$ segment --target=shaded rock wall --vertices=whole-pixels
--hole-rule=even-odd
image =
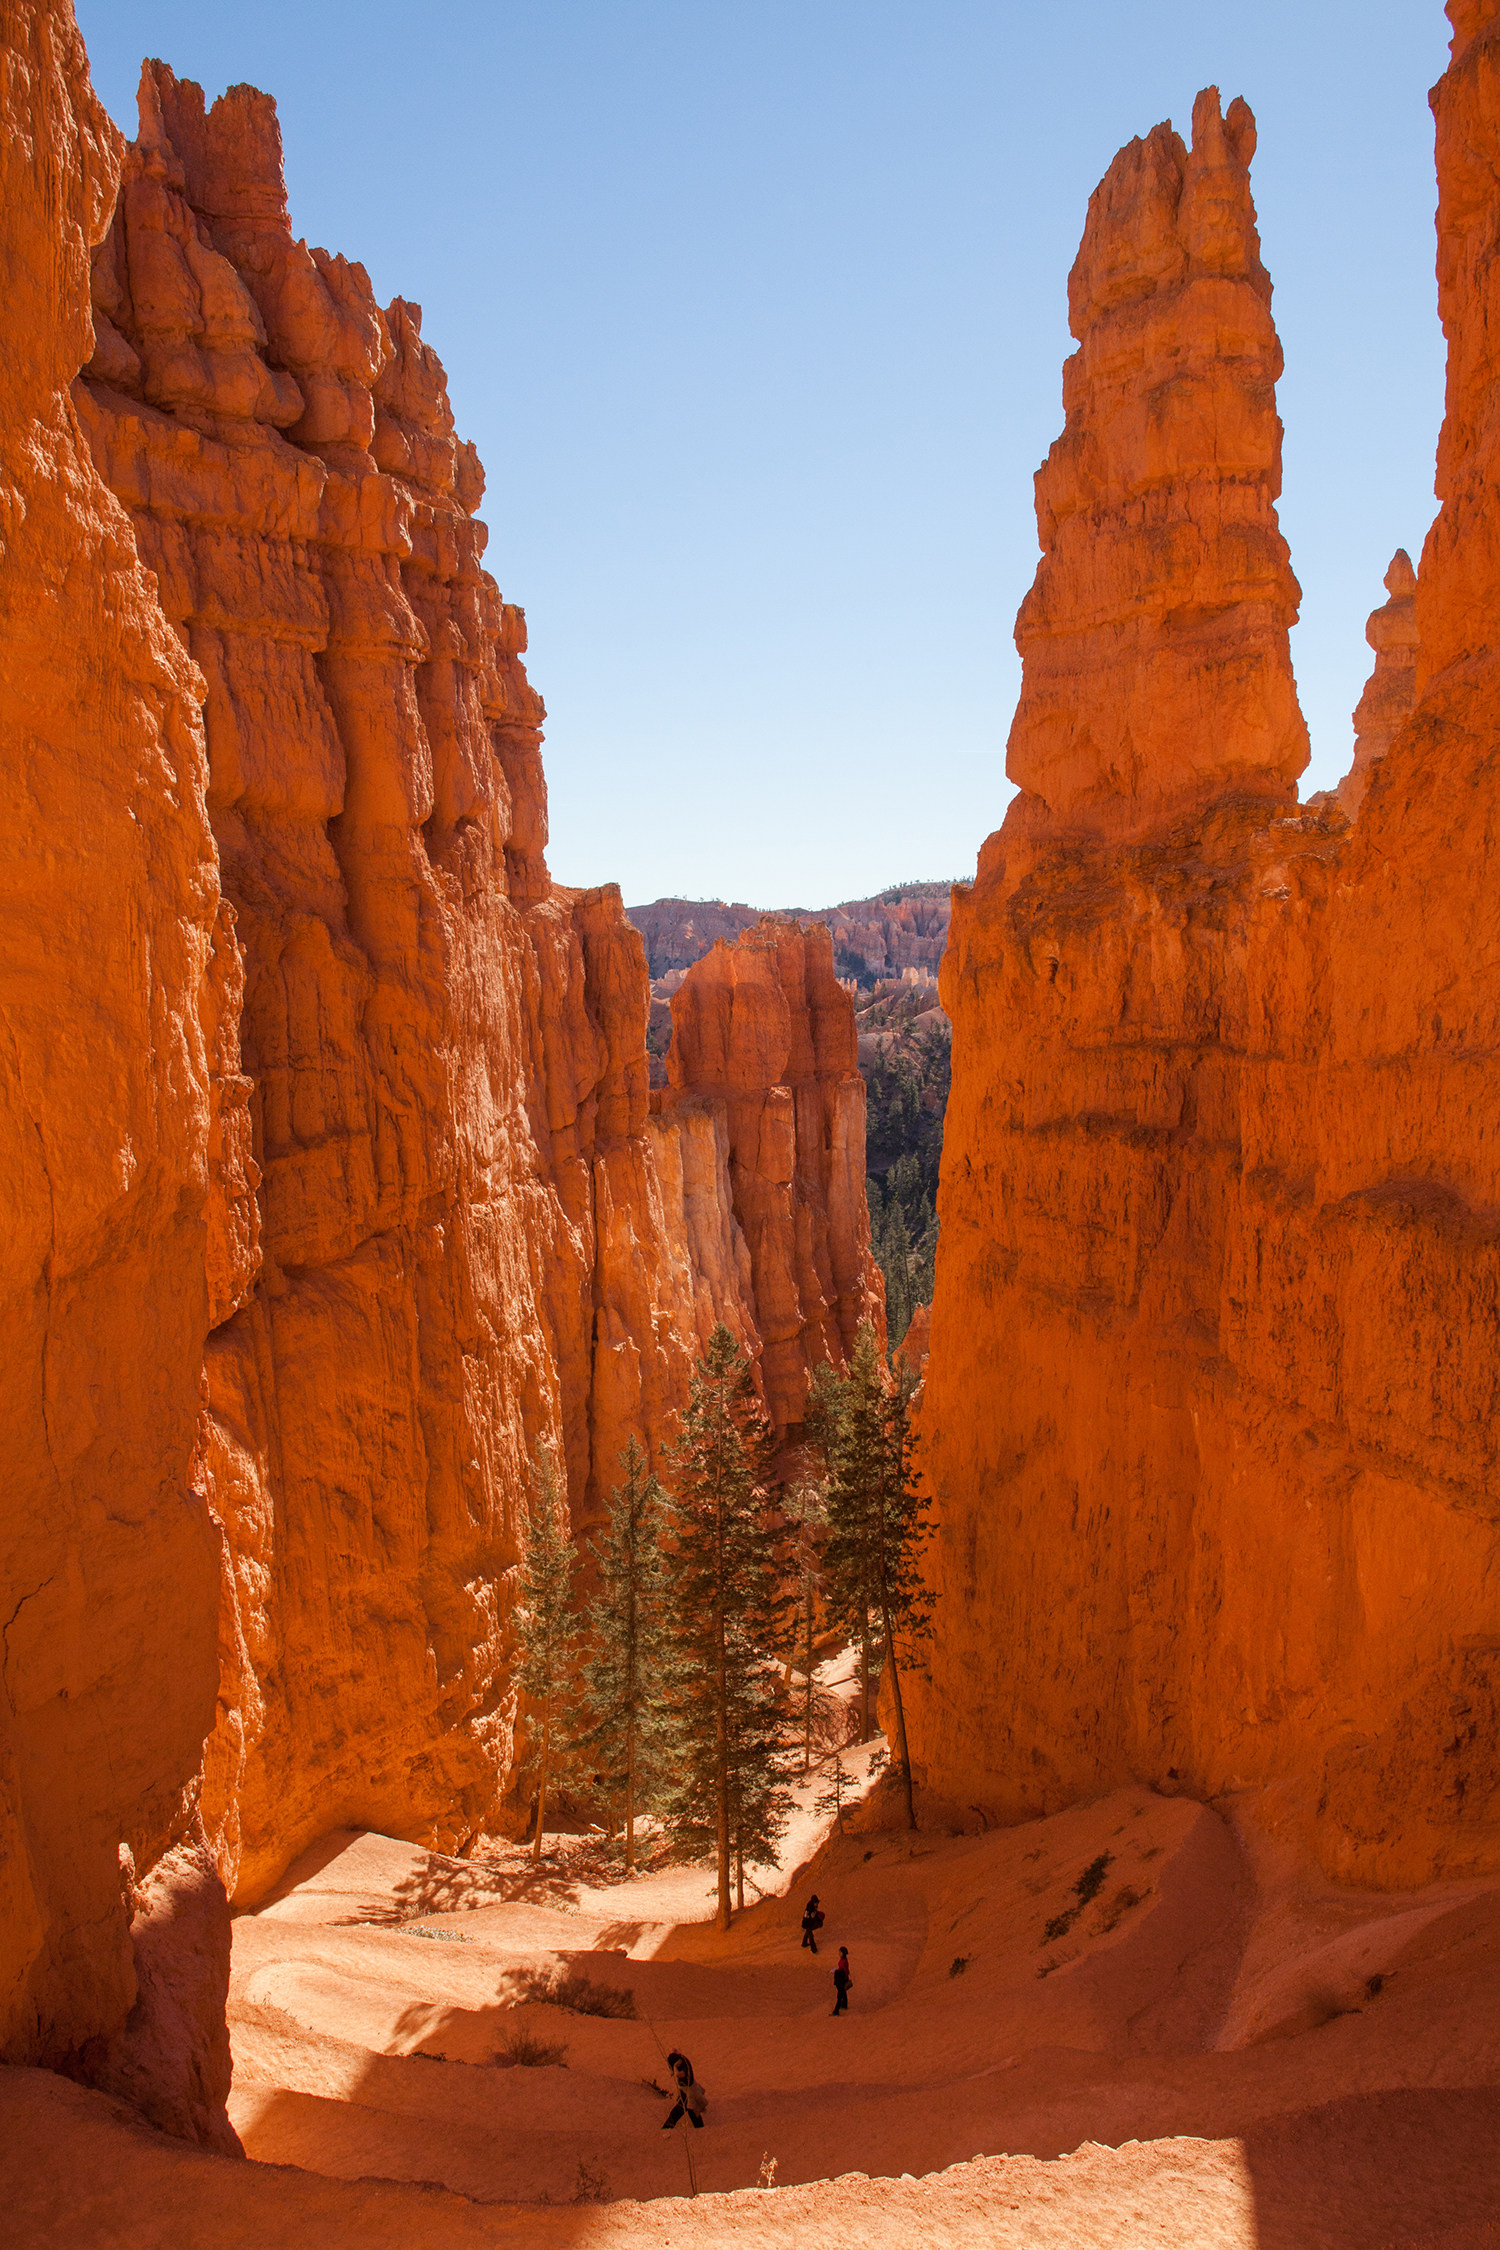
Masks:
[[[254,1224],[234,1024],[238,963],[206,813],[201,676],[162,615],[126,515],[98,473],[68,389],[90,350],[88,254],[108,224],[120,165],[120,139],[95,100],[70,8],[40,1],[0,12],[0,270],[8,330],[0,370],[0,714],[8,812],[0,837],[0,1411],[5,1433],[4,1503],[0,1510],[0,2053],[13,2060],[63,2063],[99,2031],[118,2029],[135,2003],[131,1869],[148,1868],[188,1833],[203,1736],[214,1715],[216,1535],[193,1474],[210,1295],[233,1294],[246,1270]]]
[[[726,1134],[733,1212],[748,1252],[749,1296],[762,1346],[761,1369],[768,1412],[781,1429],[801,1422],[811,1368],[824,1359],[843,1367],[862,1321],[872,1321],[884,1342],[884,1289],[871,1250],[865,1190],[865,1088],[858,1069],[852,1002],[834,973],[832,934],[823,926],[767,916],[732,945],[721,941],[692,967],[672,1000],[673,1038],[667,1061],[669,1088],[655,1097],[665,1120],[707,1116]]]
[[[1152,562],[1104,523],[1096,561],[1069,574],[1042,478],[1043,561],[1019,631],[1027,673],[1010,753],[1023,792],[957,900],[942,989],[955,1034],[923,1440],[939,1511],[940,1660],[913,1692],[913,1742],[934,1790],[1017,1816],[1135,1777],[1204,1795],[1285,1780],[1331,1871],[1391,1885],[1500,1863],[1500,1462],[1500,1146],[1493,1131],[1500,990],[1496,728],[1497,433],[1494,370],[1500,37],[1489,5],[1457,11],[1456,60],[1437,92],[1440,302],[1451,351],[1439,497],[1417,589],[1417,707],[1376,767],[1355,828],[1335,805],[1291,805],[1301,741],[1282,638],[1289,584],[1272,513],[1274,412],[1258,385],[1275,358],[1256,272],[1215,277],[1228,366],[1193,360],[1197,392],[1234,401],[1245,371],[1239,304],[1255,331],[1254,428],[1216,520],[1235,534],[1185,548],[1167,535]],[[1096,328],[1145,321],[1162,269],[1194,278],[1195,180],[1211,184],[1214,244],[1249,241],[1245,113],[1200,96],[1190,160],[1160,131],[1121,154],[1092,207],[1071,297],[1084,344],[1067,377],[1071,442],[1097,459],[1086,380]],[[1205,488],[1198,413],[1175,419],[1177,354],[1169,327],[1135,379],[1142,399],[1167,401],[1119,430],[1121,490],[1149,463],[1162,524],[1183,523]]]

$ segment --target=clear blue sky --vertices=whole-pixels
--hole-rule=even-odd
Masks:
[[[1036,562],[1031,475],[1060,426],[1066,283],[1090,192],[1121,143],[1169,115],[1184,132],[1200,85],[1246,95],[1261,128],[1254,180],[1286,361],[1284,522],[1305,600],[1292,647],[1315,752],[1307,792],[1348,765],[1351,711],[1371,661],[1362,630],[1394,547],[1418,553],[1428,522],[1443,373],[1434,284],[1432,136],[1426,93],[1445,65],[1447,25],[1435,0],[1189,0],[907,0],[443,0],[424,10],[380,0],[76,0],[102,98],[131,131],[140,58],[158,54],[213,95],[245,79],[278,97],[296,229],[367,264],[378,294],[414,297],[448,370],[456,418],[486,462],[490,567],[529,616],[532,676],[547,701],[553,873],[568,883],[620,881],[631,902],[666,893],[817,905],[906,878],[965,875],[1008,799],[1003,749],[1019,679],[1010,628]]]

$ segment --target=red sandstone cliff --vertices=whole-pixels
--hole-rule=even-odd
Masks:
[[[548,880],[538,701],[524,678],[525,624],[481,567],[480,463],[455,436],[443,373],[411,304],[375,305],[364,270],[292,238],[273,104],[243,86],[213,105],[159,64],[143,72],[140,139],[127,150],[99,112],[67,6],[38,0],[5,12],[4,250],[15,343],[0,378],[6,638],[0,672],[14,818],[3,851],[4,1401],[12,1464],[3,1551],[4,1695],[0,1700],[0,2056],[66,2063],[186,2135],[224,2146],[223,1893],[203,1840],[241,1899],[257,1896],[302,1846],[341,1821],[454,1843],[503,1815],[516,1717],[507,1624],[529,1448],[558,1443],[576,1518],[588,1519],[632,1430],[655,1447],[684,1399],[693,1352],[721,1318],[755,1346],[748,1252],[731,1207],[727,1117],[707,1106],[649,1114],[646,959],[614,891],[556,891]]]
[[[0,234],[7,340],[0,375],[0,695],[9,813],[0,843],[0,1412],[7,1450],[0,1552],[0,2053],[61,2064],[102,2034],[120,2034],[138,1996],[130,1927],[136,1878],[192,1837],[201,1743],[213,1715],[215,1534],[193,1480],[206,1326],[245,1289],[254,1259],[255,1212],[237,1048],[238,961],[207,819],[201,676],[163,617],[125,514],[99,475],[68,390],[90,350],[88,251],[107,227],[120,165],[120,140],[95,101],[70,9],[62,4],[6,9],[0,20]]]
[[[1417,592],[1417,708],[1388,749],[1358,823],[1290,802],[1303,742],[1284,645],[1293,591],[1272,509],[1278,468],[1269,377],[1276,361],[1247,185],[1249,114],[1200,96],[1191,157],[1164,127],[1122,153],[1092,205],[1070,297],[1082,347],[1066,377],[1069,522],[1056,496],[1057,451],[1039,483],[1044,558],[1019,631],[1027,673],[1010,752],[1023,792],[957,900],[942,990],[955,1030],[923,1457],[939,1506],[940,1657],[908,1716],[931,1787],[960,1803],[1034,1811],[1134,1776],[1202,1795],[1285,1782],[1331,1870],[1400,1884],[1500,1862],[1500,1561],[1496,1541],[1500,1180],[1493,1124],[1500,961],[1494,737],[1500,464],[1494,366],[1500,34],[1492,1],[1456,10],[1455,62],[1437,92],[1441,308],[1451,350],[1439,496]],[[1206,432],[1232,440],[1211,468]]]
[[[654,1440],[684,1396],[692,1350],[719,1315],[749,1333],[721,1139],[702,1123],[648,1120],[645,960],[615,892],[554,892],[547,878],[539,703],[523,673],[524,623],[481,567],[480,463],[455,436],[443,373],[412,304],[375,305],[364,269],[295,241],[288,223],[274,104],[241,86],[206,110],[199,89],[150,64],[115,221],[93,267],[100,342],[78,396],[96,458],[129,511],[167,612],[207,678],[208,805],[247,960],[242,1038],[263,1181],[264,1269],[252,1299],[215,1329],[208,1353],[209,1443],[203,1486],[226,1538],[219,1718],[208,1752],[205,1806],[222,1863],[242,1898],[254,1897],[304,1843],[341,1822],[461,1843],[492,1816],[509,1774],[508,1593],[531,1446],[559,1441],[576,1511],[597,1500],[631,1428]]]
[[[811,1367],[824,1360],[843,1367],[862,1321],[872,1321],[884,1340],[884,1289],[870,1247],[865,1188],[865,1088],[858,1069],[852,1002],[834,973],[832,936],[826,928],[768,916],[730,945],[721,941],[691,969],[672,1001],[673,1035],[667,1062],[670,1088],[657,1098],[664,1119],[705,1114],[725,1120],[734,1215],[748,1249],[750,1298],[763,1349],[761,1368],[768,1410],[780,1428],[801,1422]]]

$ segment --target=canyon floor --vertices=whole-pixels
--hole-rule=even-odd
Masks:
[[[0,2071],[0,2192],[18,2245],[187,2246],[665,2243],[1198,2244],[1262,2250],[1475,2250],[1500,2240],[1500,1887],[1472,1881],[1392,1897],[1337,1888],[1310,1872],[1271,1800],[1231,1800],[1214,1808],[1133,1787],[1043,1821],[976,1837],[874,1826],[890,1784],[841,1837],[814,1820],[805,1791],[779,1874],[727,1935],[713,1930],[706,1868],[607,1880],[597,1840],[560,1838],[538,1869],[520,1849],[462,1862],[377,1836],[340,1832],[302,1857],[270,1903],[235,1922],[232,2114],[252,2163],[203,2155],[144,2128],[118,2104],[43,2072]],[[599,2018],[521,1999],[527,1977],[560,1969],[631,1992],[635,2019]],[[664,2134],[665,2049],[687,2051],[711,2097],[707,2128]],[[566,2049],[551,2067],[495,2062],[518,2028]],[[799,1947],[800,1906],[816,1888],[828,1914],[817,1959]],[[832,2020],[830,1969],[844,1942],[855,1974],[850,2015]]]

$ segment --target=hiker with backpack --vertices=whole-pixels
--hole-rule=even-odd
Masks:
[[[703,2128],[707,2097],[705,2091],[696,2080],[690,2060],[679,2051],[674,2050],[666,2056],[678,2090],[678,2098],[662,2127],[662,2131],[671,2131],[685,2116],[695,2129]]]
[[[808,1902],[802,1920],[802,1947],[810,1949],[815,1956],[819,1950],[816,1940],[816,1931],[824,1925],[824,1915],[820,1909],[818,1895],[813,1893]]]

